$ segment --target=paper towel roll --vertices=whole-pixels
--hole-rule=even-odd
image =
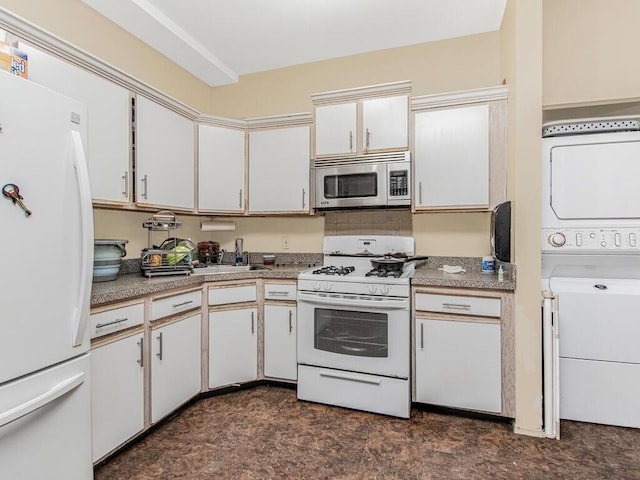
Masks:
[[[206,220],[202,220],[200,225],[201,231],[205,232],[214,231],[235,231],[236,227],[235,223],[231,221]]]

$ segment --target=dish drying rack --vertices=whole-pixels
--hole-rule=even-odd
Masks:
[[[168,211],[159,211],[150,218],[143,222],[143,227],[148,230],[148,248],[142,249],[141,260],[141,268],[144,276],[149,277],[163,275],[168,275],[189,274],[192,270],[192,264],[193,250],[185,251],[175,249],[178,245],[178,243],[175,232],[182,224],[172,212]],[[154,248],[152,241],[153,232],[167,232],[167,239],[162,243],[161,247],[169,242],[170,248]],[[171,238],[175,240],[173,243],[170,242]]]

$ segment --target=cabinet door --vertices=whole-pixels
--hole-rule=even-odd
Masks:
[[[144,97],[139,95],[136,102],[136,177],[136,203],[189,210],[194,210],[195,195],[194,172],[194,122]]]
[[[297,375],[296,337],[297,333],[297,310],[295,306],[277,305],[264,305],[264,376],[269,377],[296,380]]]
[[[309,213],[309,191],[310,157],[309,153],[310,127],[303,126],[251,132],[249,136],[249,213],[287,212],[296,213]]]
[[[324,156],[355,153],[357,149],[356,129],[357,109],[357,103],[346,103],[344,104],[320,106],[315,108],[315,151],[317,156]]]
[[[152,329],[151,351],[151,420],[155,423],[201,391],[201,315],[198,314],[153,330]]]
[[[91,391],[93,462],[97,461],[132,437],[144,429],[144,394],[143,355],[143,335],[140,333],[91,350]]]
[[[474,106],[428,111],[415,114],[415,157],[414,161],[415,202],[416,208],[453,207],[487,207],[489,203],[489,108],[487,104]]]
[[[87,138],[83,138],[87,157],[92,196],[95,201],[113,203],[130,203],[131,196],[130,153],[131,149],[130,136],[130,94],[128,90],[118,85],[34,48],[25,47],[29,60],[29,79],[79,101],[87,105]]]
[[[367,152],[384,150],[396,150],[408,148],[408,96],[396,96],[362,100],[363,126],[362,136],[363,142],[363,152]]]
[[[495,323],[418,319],[416,333],[416,398],[417,402],[501,413],[501,357],[500,324]]]
[[[199,186],[198,203],[198,211],[228,212],[239,213],[244,212],[245,151],[245,135],[244,131],[208,125],[199,125],[198,146],[198,182]]]
[[[257,312],[256,308],[241,309],[210,312],[209,317],[209,388],[257,380]]]

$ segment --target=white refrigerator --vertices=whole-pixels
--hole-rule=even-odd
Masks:
[[[87,169],[81,133],[86,127],[87,114],[84,105],[24,79],[0,70],[0,203],[0,421],[0,479],[23,480],[92,480],[89,339],[87,325],[91,288],[93,253],[93,216]]]

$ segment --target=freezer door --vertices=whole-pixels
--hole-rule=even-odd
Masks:
[[[93,476],[91,456],[91,431],[89,371],[90,371],[89,353],[73,360],[10,383],[0,386],[0,478],[15,480],[91,480]]]
[[[0,195],[0,216],[3,232],[0,238],[0,251],[2,255],[2,286],[0,294],[0,384],[84,353],[88,350],[89,342],[85,327],[88,315],[93,255],[93,224],[91,202],[86,164],[79,130],[84,127],[86,116],[84,107],[76,102],[22,78],[0,71],[0,174],[0,188],[7,184],[17,185],[25,205],[32,213],[28,216],[10,199]]]

